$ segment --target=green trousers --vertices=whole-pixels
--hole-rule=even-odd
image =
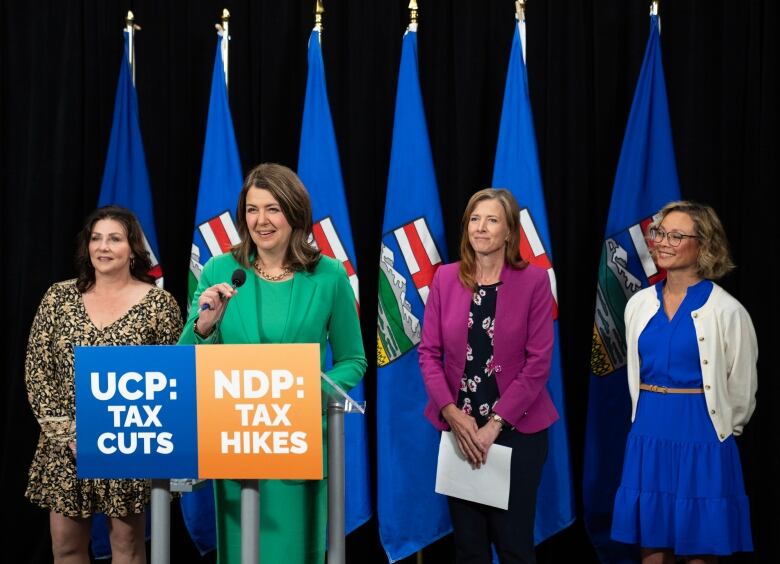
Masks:
[[[265,564],[320,564],[324,562],[327,513],[327,482],[323,480],[260,480],[260,563]],[[214,480],[216,518],[218,564],[240,564],[241,551],[240,508],[240,482],[233,480]]]

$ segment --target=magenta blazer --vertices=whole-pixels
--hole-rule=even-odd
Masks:
[[[559,418],[546,386],[550,370],[554,336],[552,312],[553,300],[548,276],[545,270],[531,265],[519,271],[505,265],[499,278],[503,283],[498,291],[495,320],[494,347],[495,374],[500,396],[493,410],[520,432],[531,433],[547,428]],[[449,429],[440,412],[449,403],[456,403],[466,360],[468,319],[473,292],[462,285],[458,277],[459,263],[452,263],[439,268],[435,274],[425,308],[422,339],[418,349],[419,361],[429,400],[424,414],[438,430]]]

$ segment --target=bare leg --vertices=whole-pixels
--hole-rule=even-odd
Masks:
[[[90,536],[90,528],[91,520],[87,518],[74,518],[50,511],[50,529],[52,545],[53,564],[90,564],[88,551]]]
[[[113,564],[146,564],[145,523],[145,513],[133,514],[124,517],[109,517],[109,530]]]
[[[675,564],[675,558],[672,550],[664,548],[653,548],[641,547],[641,554],[642,564]]]

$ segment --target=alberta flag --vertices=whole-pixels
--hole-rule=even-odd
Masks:
[[[680,198],[660,47],[660,25],[658,17],[654,15],[650,17],[649,37],[629,116],[615,179],[603,246],[599,263],[596,308],[592,339],[591,366],[584,465],[583,494],[585,523],[592,542],[603,562],[636,562],[639,555],[634,547],[611,541],[610,534],[614,497],[620,481],[625,443],[630,424],[631,404],[627,386],[625,329],[623,316],[626,303],[635,292],[658,281],[662,277],[651,260],[645,237],[651,218],[665,203]]]
[[[416,24],[411,24],[404,37],[398,81],[389,175],[384,216],[379,278],[379,307],[377,323],[377,417],[378,515],[380,539],[391,562],[404,558],[450,532],[451,525],[445,496],[434,493],[439,434],[424,417],[423,412],[427,398],[415,351],[420,339],[425,304],[434,272],[446,259],[443,223],[418,76]]]
[[[221,31],[218,35],[209,106],[191,254],[188,290],[188,303],[191,303],[203,266],[208,259],[228,251],[239,240],[235,223],[235,208],[243,182],[242,173],[229,105],[223,54],[227,49],[227,39]],[[181,508],[185,524],[195,544],[202,554],[216,547],[213,485],[209,482],[192,492],[183,494],[181,501]]]
[[[137,97],[129,64],[129,34],[125,30],[123,51],[120,63],[111,133],[98,202],[98,206],[117,205],[130,209],[138,218],[144,233],[144,242],[151,259],[152,268],[150,272],[158,286],[163,286],[163,274],[159,259],[159,250],[156,234],[151,191],[141,133]],[[93,519],[91,530],[91,551],[97,559],[112,557],[106,515],[97,514]],[[147,537],[150,531],[150,519],[147,519]]]
[[[556,282],[552,262],[549,231],[530,102],[525,61],[525,22],[521,19],[516,26],[510,56],[494,169],[493,186],[510,189],[521,207],[521,257],[548,272],[554,298],[557,302]],[[538,492],[535,525],[535,541],[539,543],[572,523],[575,515],[564,398],[557,316],[558,308],[555,302],[553,309],[555,338],[548,389],[561,418],[548,429],[548,452]]]
[[[163,272],[158,260],[159,252],[155,227],[151,189],[145,158],[140,127],[137,96],[129,64],[129,42],[128,33],[125,30],[123,55],[121,59],[116,94],[112,127],[98,203],[99,206],[115,204],[132,210],[138,218],[144,231],[145,245],[150,254],[152,269],[150,273],[155,279],[158,286],[163,285]]]
[[[354,247],[336,139],[329,106],[319,31],[315,29],[310,36],[308,50],[308,72],[297,173],[309,192],[312,202],[314,223],[312,241],[322,253],[340,261],[347,272],[355,297],[355,305],[359,308],[359,296]],[[372,510],[367,444],[367,431],[365,417],[359,414],[346,414],[344,422],[345,444],[345,530],[348,534],[371,518]],[[348,393],[357,401],[365,401],[364,387],[362,382]]]

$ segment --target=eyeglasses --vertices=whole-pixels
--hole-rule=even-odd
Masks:
[[[671,247],[678,247],[685,238],[699,239],[701,237],[694,235],[689,235],[677,232],[667,232],[660,228],[651,228],[648,232],[648,236],[656,243],[662,243],[666,239]]]

